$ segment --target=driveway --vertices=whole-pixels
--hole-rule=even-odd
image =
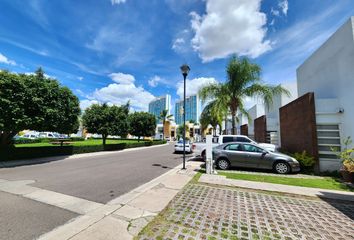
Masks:
[[[30,185],[40,188],[81,198],[95,202],[106,203],[115,198],[161,175],[182,162],[182,155],[173,154],[173,144],[159,146],[107,154],[96,156],[90,156],[61,160],[34,165],[0,169],[0,179],[13,180],[33,180],[36,182]]]

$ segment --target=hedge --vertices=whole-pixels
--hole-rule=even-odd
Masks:
[[[57,156],[78,154],[82,153],[86,153],[104,151],[112,151],[123,150],[123,149],[140,147],[156,145],[166,143],[166,141],[144,141],[140,142],[111,144],[101,145],[75,146],[51,146],[29,147],[15,147],[0,151],[0,161],[9,160],[15,160],[36,158]]]

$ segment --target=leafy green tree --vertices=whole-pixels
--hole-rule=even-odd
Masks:
[[[160,115],[158,119],[162,121],[163,125],[163,141],[164,139],[165,126],[167,121],[171,121],[173,116],[171,113],[169,116],[168,111],[169,110],[164,109],[166,110],[163,110],[160,114]]]
[[[36,74],[28,75],[11,73],[7,71],[0,71],[0,146],[10,146],[12,143],[12,138],[20,131],[26,129],[41,131],[50,131],[70,134],[68,133],[76,132],[79,126],[78,117],[81,113],[78,98],[66,87],[61,86],[57,80],[45,77],[42,69],[43,77]]]
[[[84,128],[86,128],[88,132],[102,135],[103,145],[106,145],[106,140],[109,135],[115,135],[119,136],[124,137],[128,134],[128,117],[129,109],[127,105],[121,106],[110,106],[105,103],[103,104],[94,104],[87,108],[84,113],[82,117],[83,124]]]
[[[154,135],[155,134],[156,126],[156,119],[154,115],[146,112],[136,112],[129,114],[129,123],[130,127],[129,128],[129,132],[130,134],[138,137],[138,141],[140,141],[140,137],[149,137]]]
[[[289,91],[285,89],[280,85],[275,86],[262,83],[260,78],[261,70],[260,66],[251,62],[248,58],[239,58],[235,56],[230,59],[226,69],[227,75],[227,79],[225,83],[210,84],[202,88],[199,92],[200,97],[204,101],[212,99],[218,101],[213,112],[215,113],[216,109],[228,110],[231,114],[232,118],[232,134],[236,134],[236,114],[238,111],[248,116],[247,112],[244,107],[244,99],[247,97],[258,97],[262,99],[267,107],[272,105],[274,96],[283,94],[290,95]]]

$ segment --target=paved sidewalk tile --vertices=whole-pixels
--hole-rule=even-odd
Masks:
[[[299,198],[295,198],[245,191],[241,191],[229,188],[220,188],[196,184],[190,184],[177,195],[163,214],[153,222],[139,235],[139,239],[209,239],[287,239],[324,239],[347,240],[354,239],[354,205],[349,204],[310,200]]]

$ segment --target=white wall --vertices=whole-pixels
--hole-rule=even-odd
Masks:
[[[354,17],[352,17],[340,28],[311,56],[297,69],[298,92],[300,96],[308,92],[315,92],[316,113],[317,121],[323,123],[327,122],[340,121],[342,138],[343,139],[350,135],[354,139]],[[324,102],[320,103],[320,99],[335,99],[336,104],[328,106]],[[335,114],[340,108],[344,108],[344,113],[339,116]],[[333,112],[330,114],[325,114],[326,111]]]

